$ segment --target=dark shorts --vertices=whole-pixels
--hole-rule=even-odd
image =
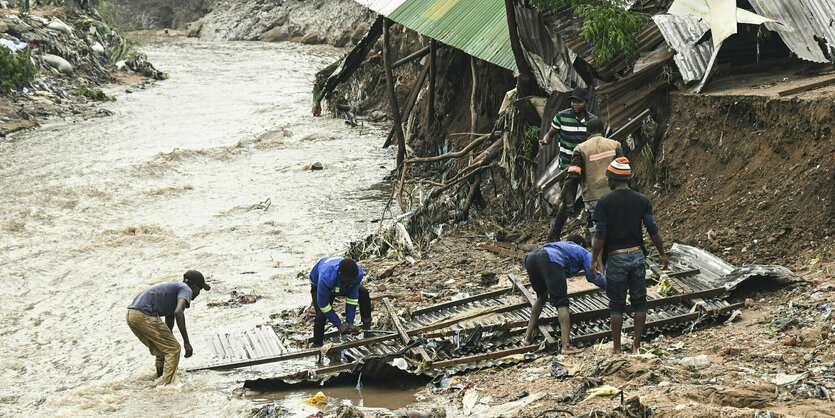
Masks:
[[[567,296],[567,286],[564,268],[559,264],[551,261],[548,254],[545,250],[540,248],[531,252],[526,256],[525,265],[530,281],[535,292],[539,298],[547,294],[552,304],[558,307],[569,307],[569,302]]]
[[[647,312],[647,299],[644,261],[645,257],[641,250],[631,252],[608,256],[606,263],[606,294],[610,300],[609,305],[611,314],[622,315],[625,305],[627,290],[630,297],[630,302],[636,312]]]

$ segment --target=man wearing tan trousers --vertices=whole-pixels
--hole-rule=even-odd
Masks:
[[[175,320],[182,337],[185,348],[185,357],[189,358],[194,353],[189,341],[186,328],[184,311],[199,294],[201,290],[210,290],[210,286],[206,284],[203,276],[199,271],[190,270],[185,273],[183,282],[170,282],[154,285],[139,294],[127,309],[126,320],[131,330],[156,358],[155,364],[158,377],[162,377],[160,384],[166,385],[172,383],[177,370],[181,351],[180,345],[172,333]],[[160,318],[165,317],[164,323]]]

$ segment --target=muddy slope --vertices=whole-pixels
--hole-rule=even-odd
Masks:
[[[658,161],[665,190],[655,192],[654,203],[665,237],[692,243],[722,255],[734,263],[782,263],[790,265],[818,257],[831,259],[835,254],[835,220],[833,204],[835,181],[835,142],[833,138],[835,101],[831,95],[796,99],[779,99],[764,97],[674,95],[672,101],[672,116]]]
[[[197,36],[205,40],[253,40],[276,41],[294,40],[309,43],[326,43],[338,46],[347,46],[358,29],[364,34],[363,23],[368,24],[373,20],[375,14],[353,0],[276,0],[266,1],[216,0],[210,13],[190,27],[190,35]]]

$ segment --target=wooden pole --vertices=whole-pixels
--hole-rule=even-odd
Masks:
[[[402,128],[400,113],[398,106],[391,66],[390,46],[389,37],[389,27],[392,21],[386,20],[383,26],[383,55],[388,91],[391,115],[393,121],[396,140],[397,138],[398,150],[396,160],[396,164],[399,170],[401,165],[405,157],[405,137]]]
[[[417,100],[420,89],[426,78],[429,67],[428,62],[424,67],[414,85],[406,101],[404,109],[401,116],[402,120],[408,120],[410,114]],[[389,133],[389,134],[383,147],[386,148],[390,145],[394,135],[394,125]]]
[[[427,132],[430,132],[431,127],[434,120],[434,110],[436,71],[437,73],[436,64],[436,59],[437,45],[435,39],[430,38],[429,67],[429,81],[427,103],[427,108],[425,128]],[[448,138],[447,136],[446,142],[448,142]]]
[[[425,47],[403,58],[392,64],[392,70],[407,63],[413,60],[418,59],[424,56],[430,52],[430,47]]]
[[[470,101],[471,125],[470,133],[475,133],[476,131],[477,117],[476,102],[477,81],[476,64],[476,58],[471,55],[470,57],[471,71],[472,85]],[[471,140],[475,140],[476,134],[471,134]]]

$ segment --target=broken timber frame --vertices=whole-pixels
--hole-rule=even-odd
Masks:
[[[403,343],[408,345],[412,340],[402,325],[398,316],[394,308],[388,298],[383,298],[383,302],[396,329]],[[432,363],[432,359],[428,354],[423,347],[418,346],[411,349],[416,352],[417,352],[426,364],[428,365]]]
[[[398,106],[392,72],[390,50],[390,32],[389,28],[393,21],[386,19],[383,25],[383,56],[387,85],[391,114],[393,121],[396,139],[397,139],[398,149],[396,160],[398,170],[403,169],[402,164],[405,157],[405,138],[402,127],[402,123]]]
[[[533,307],[536,301],[536,300],[522,283],[518,279],[515,275],[507,275],[510,280],[522,294],[524,298],[528,301],[531,307]],[[554,344],[557,342],[551,334],[552,329],[550,329],[550,326],[540,323],[538,323],[537,327],[543,335],[545,339],[548,344]],[[532,317],[531,320],[535,320]]]

